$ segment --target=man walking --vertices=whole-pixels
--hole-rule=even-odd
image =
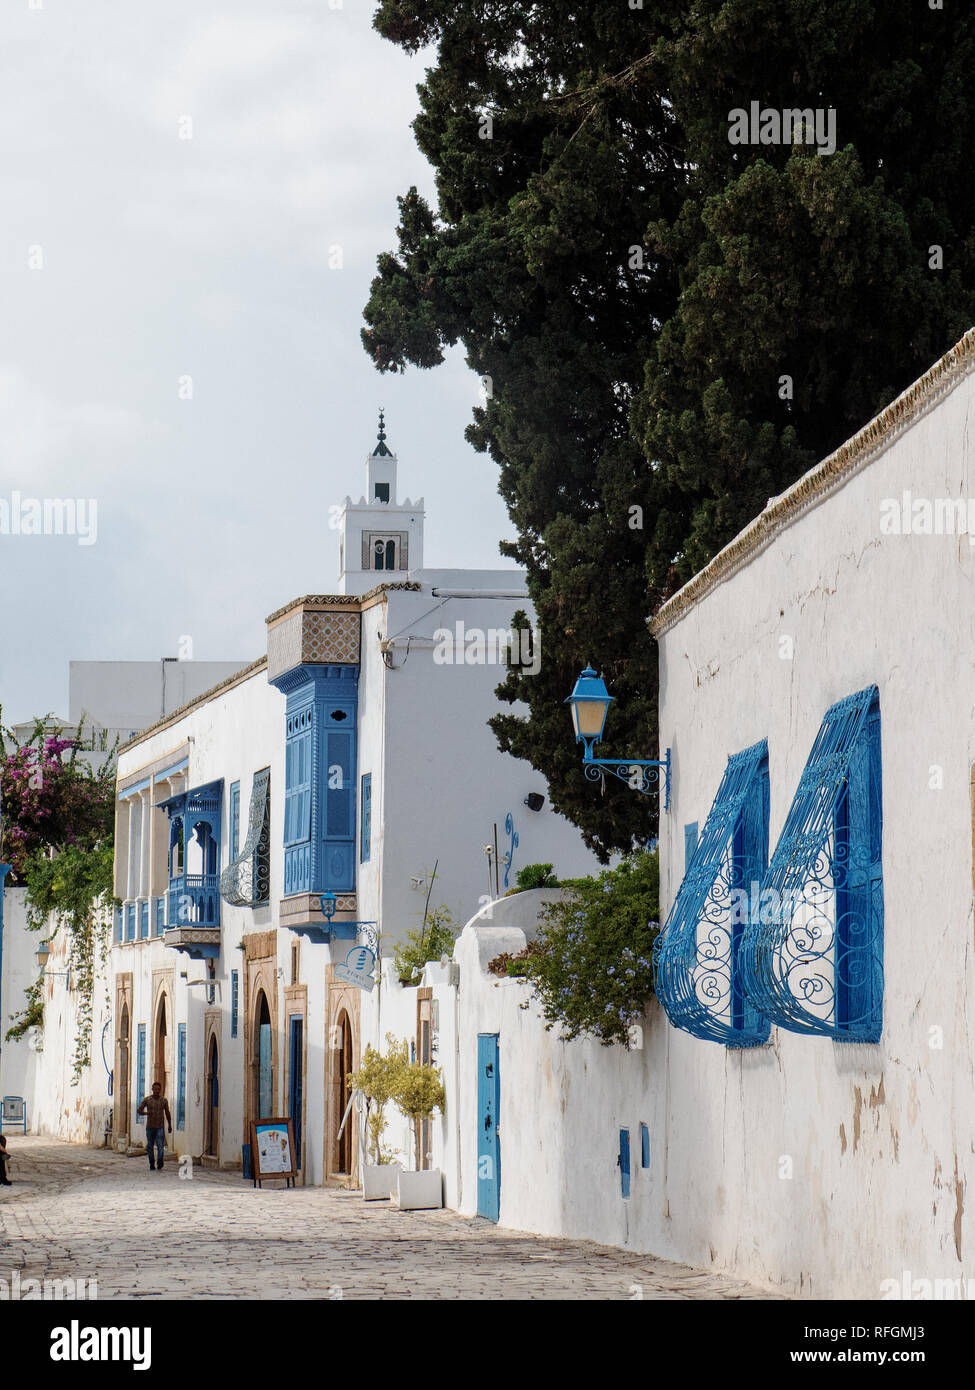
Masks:
[[[152,1087],[152,1094],[144,1098],[137,1111],[138,1115],[147,1114],[146,1139],[150,1171],[157,1169],[162,1170],[163,1166],[164,1134],[164,1118],[168,1125],[169,1133],[172,1134],[172,1121],[167,1099],[163,1096],[161,1083],[155,1082]]]

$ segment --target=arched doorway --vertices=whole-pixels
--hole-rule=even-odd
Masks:
[[[274,1099],[272,1037],[271,1017],[267,999],[264,990],[259,990],[256,1007],[255,1050],[257,1084],[256,1091],[256,1119],[274,1116]]]
[[[352,1175],[354,1115],[350,1112],[340,1137],[338,1132],[345,1118],[351,1094],[348,1083],[348,1077],[353,1068],[353,1045],[352,1028],[348,1013],[343,1009],[338,1016],[333,1053],[333,1074],[332,1083],[333,1105],[333,1131],[334,1135],[331,1171],[339,1175]]]
[[[130,1024],[128,1004],[124,1003],[121,1011],[119,1027],[115,1089],[116,1093],[115,1133],[118,1139],[127,1138],[129,1131],[129,1042]]]
[[[206,1079],[204,1129],[204,1154],[209,1157],[218,1158],[219,1154],[219,1055],[216,1034],[211,1034],[206,1061],[205,1075]]]
[[[164,993],[159,997],[153,1043],[153,1070],[152,1077],[153,1083],[159,1082],[162,1088],[162,1095],[168,1097],[167,1080],[166,1052],[168,1033],[166,995]]]

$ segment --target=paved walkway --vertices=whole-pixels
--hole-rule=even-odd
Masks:
[[[100,1299],[309,1299],[694,1299],[763,1299],[771,1296],[736,1280],[650,1257],[585,1242],[527,1235],[447,1211],[401,1212],[385,1203],[364,1203],[360,1194],[324,1188],[255,1189],[236,1174],[194,1168],[192,1180],[181,1180],[173,1160],[159,1173],[149,1173],[145,1156],[127,1158],[112,1151],[69,1145],[46,1137],[10,1135],[12,1187],[0,1189],[0,1278],[96,1279]]]

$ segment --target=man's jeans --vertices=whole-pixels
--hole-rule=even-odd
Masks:
[[[146,1139],[150,1169],[163,1167],[164,1135],[164,1127],[157,1128],[146,1126]]]

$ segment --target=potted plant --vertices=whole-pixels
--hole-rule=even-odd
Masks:
[[[359,1070],[349,1074],[349,1086],[360,1090],[366,1099],[368,1157],[371,1161],[363,1165],[363,1196],[366,1201],[391,1198],[395,1188],[399,1165],[393,1161],[393,1151],[384,1147],[382,1140],[386,1128],[385,1107],[394,1095],[399,1071],[408,1064],[408,1048],[405,1041],[400,1046],[391,1034],[387,1034],[388,1051],[386,1056],[367,1044]]]
[[[422,1122],[430,1119],[437,1110],[443,1111],[446,1097],[440,1069],[426,1064],[405,1061],[397,1070],[392,1098],[397,1107],[413,1126],[416,1168],[412,1171],[400,1170],[397,1176],[396,1202],[401,1209],[417,1209],[438,1208],[442,1206],[442,1175],[439,1169],[421,1169],[422,1156],[420,1151]]]

